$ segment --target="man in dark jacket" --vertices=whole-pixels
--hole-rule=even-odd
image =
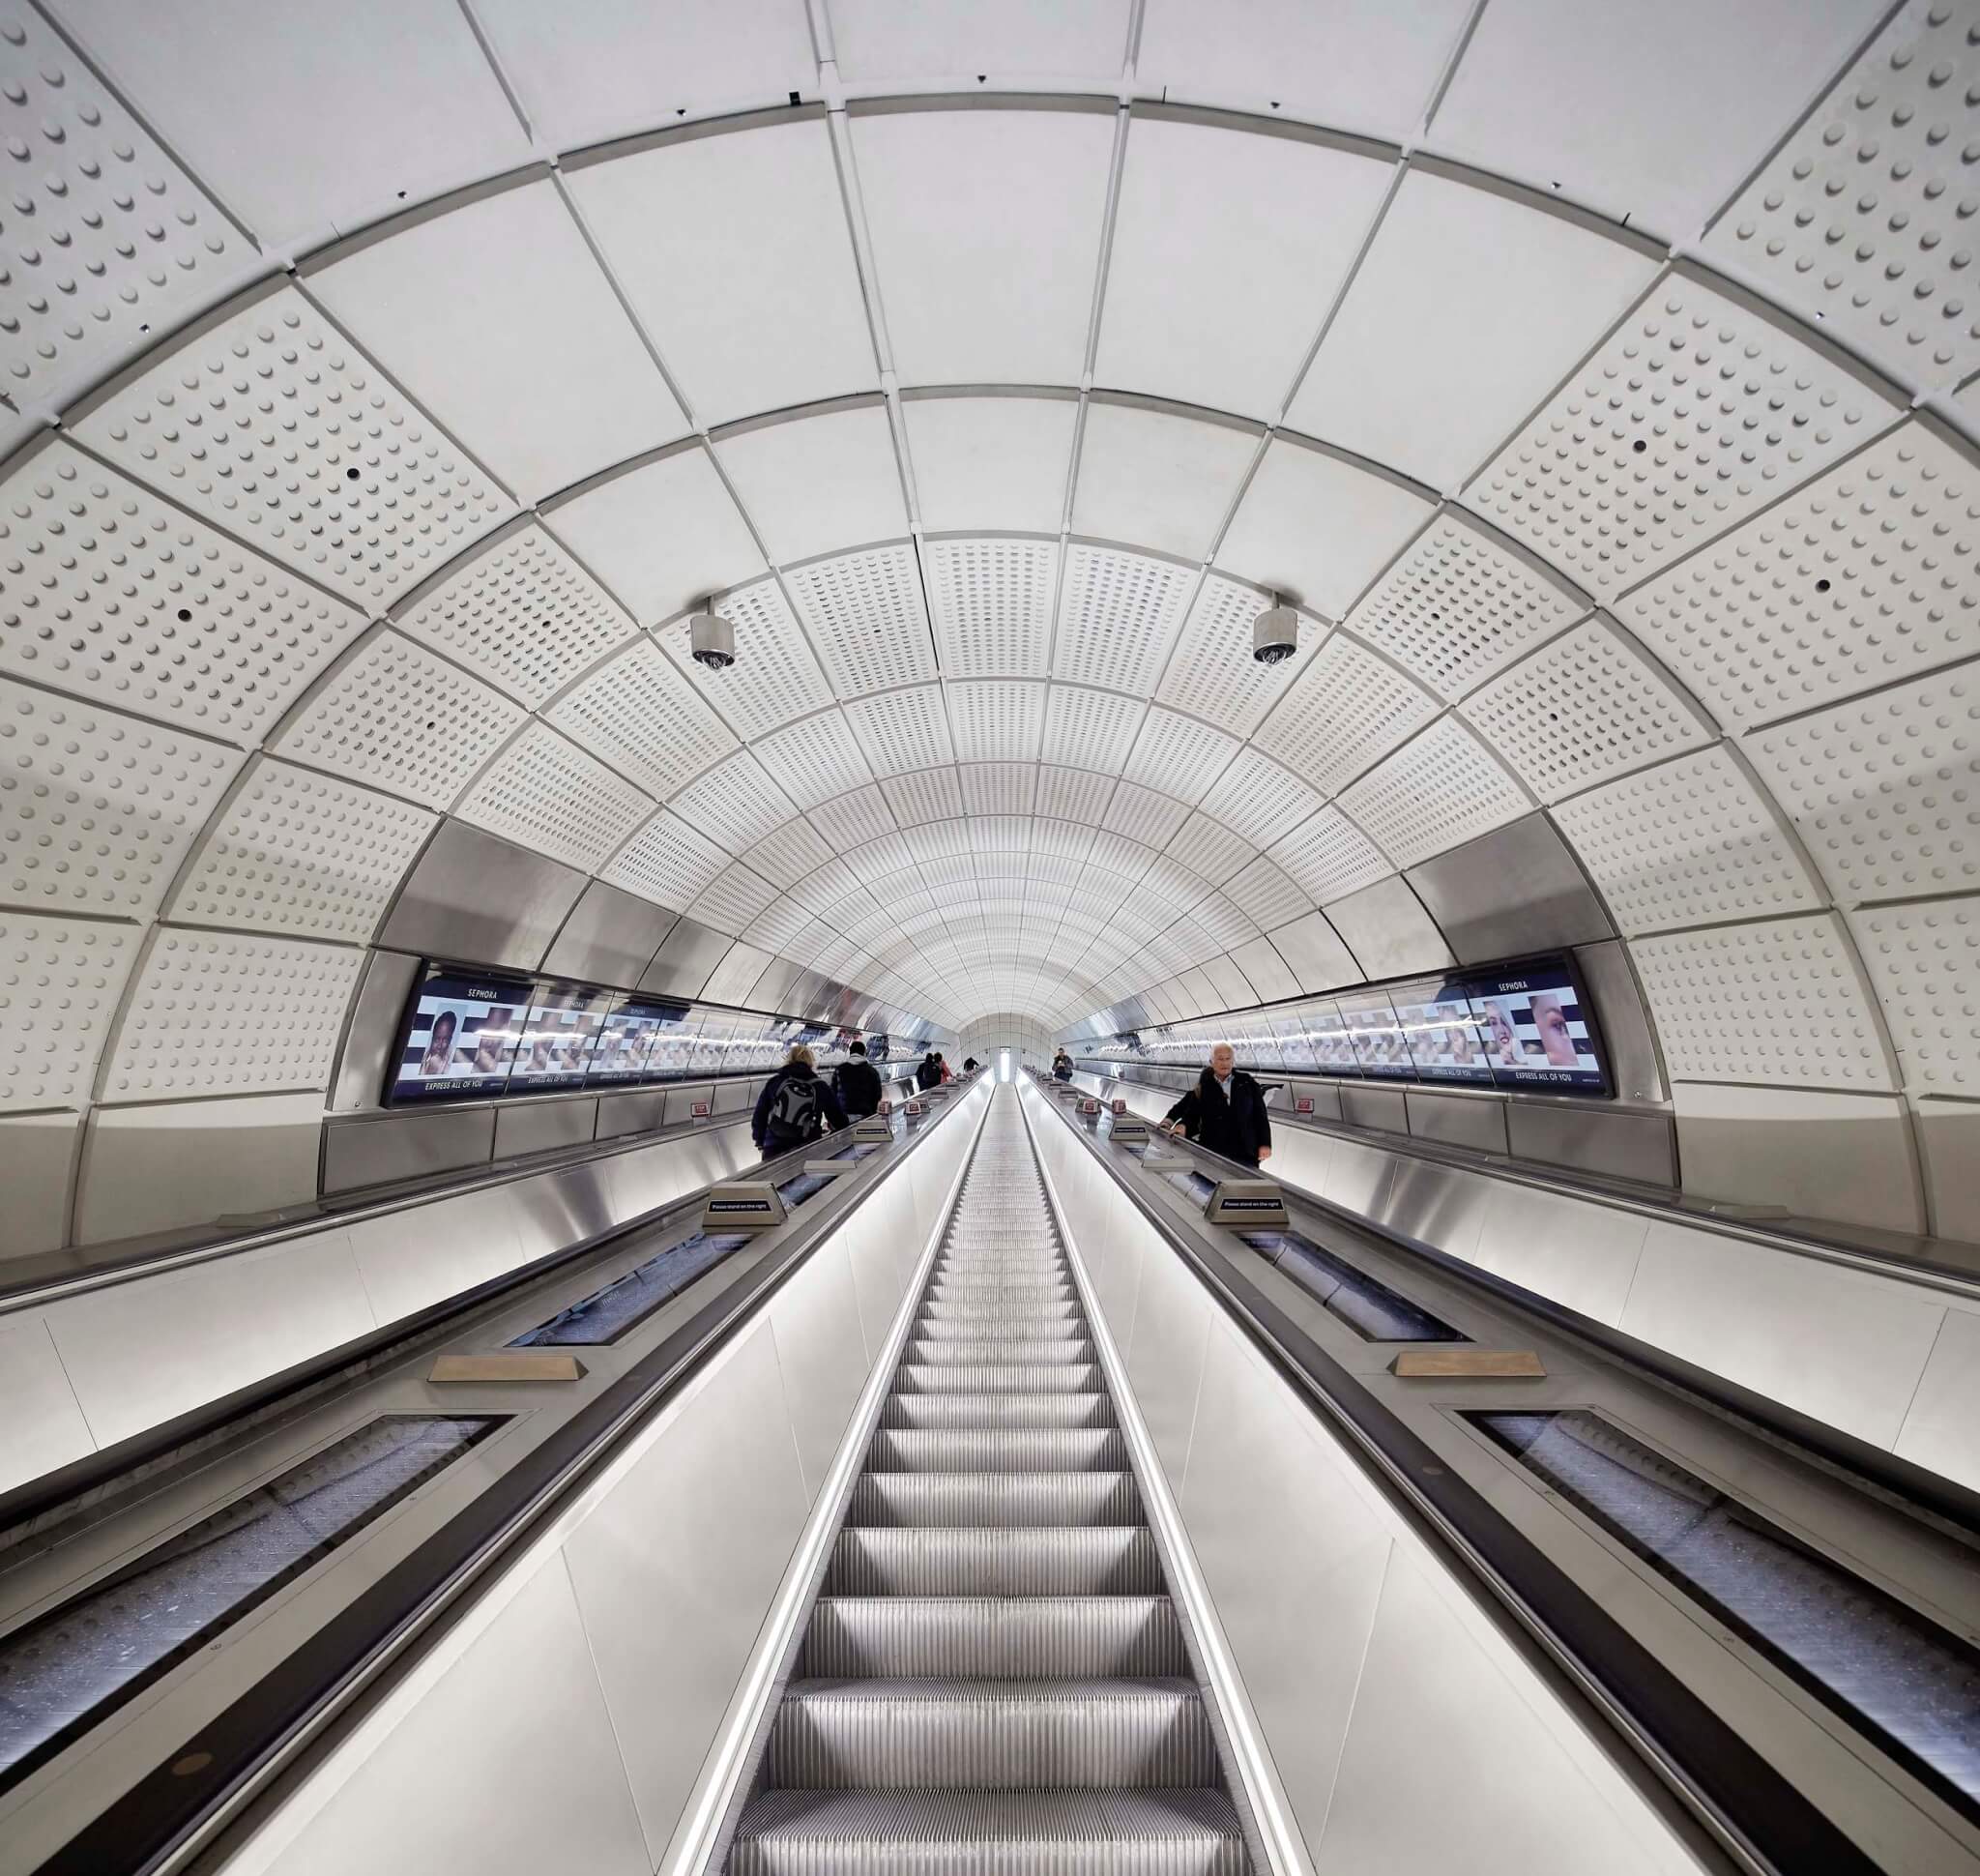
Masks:
[[[1168,1110],[1164,1123],[1172,1131],[1184,1133],[1210,1151],[1246,1165],[1262,1165],[1272,1155],[1270,1127],[1263,1091],[1252,1076],[1236,1069],[1234,1050],[1221,1042],[1212,1049],[1209,1067],[1202,1072],[1198,1084]]]
[[[752,1135],[766,1161],[818,1138],[830,1127],[843,1128],[848,1124],[846,1114],[832,1091],[816,1075],[812,1049],[801,1043],[792,1046],[785,1066],[766,1083],[752,1116]]]
[[[925,1092],[938,1086],[942,1079],[942,1069],[939,1055],[930,1049],[917,1069],[915,1079],[918,1088]]]
[[[1072,1080],[1074,1070],[1072,1060],[1063,1048],[1055,1056],[1052,1068],[1053,1078],[1063,1083],[1068,1083]]]
[[[847,1116],[854,1121],[875,1115],[882,1098],[883,1085],[878,1071],[867,1059],[864,1044],[855,1041],[848,1046],[847,1057],[834,1070],[833,1090]]]

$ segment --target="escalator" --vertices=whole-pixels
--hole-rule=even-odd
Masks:
[[[999,1090],[975,1149],[815,1601],[728,1858],[731,1876],[830,1876],[918,1870],[1235,1876],[1252,1866],[1188,1648],[1013,1092]]]

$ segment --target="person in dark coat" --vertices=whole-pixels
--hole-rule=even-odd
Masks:
[[[881,1076],[868,1059],[863,1042],[854,1041],[848,1046],[847,1057],[834,1070],[833,1090],[846,1115],[855,1121],[874,1115],[878,1110],[883,1091]]]
[[[1063,1083],[1069,1083],[1073,1077],[1074,1068],[1071,1058],[1063,1048],[1055,1056],[1052,1067],[1052,1074],[1055,1079]]]
[[[816,1074],[814,1054],[806,1044],[793,1045],[784,1067],[766,1083],[752,1116],[752,1135],[766,1161],[814,1140],[830,1128],[848,1126],[847,1117],[832,1090]]]
[[[1251,1075],[1236,1069],[1234,1051],[1228,1043],[1214,1046],[1209,1065],[1202,1073],[1196,1086],[1168,1110],[1163,1123],[1174,1132],[1183,1133],[1210,1151],[1245,1165],[1263,1165],[1271,1156],[1271,1131],[1263,1090]]]
[[[929,1050],[917,1070],[915,1078],[918,1088],[925,1092],[938,1086],[943,1078],[940,1057],[935,1051]]]

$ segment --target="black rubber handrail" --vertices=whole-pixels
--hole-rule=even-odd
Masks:
[[[1155,1229],[1282,1378],[1347,1437],[1344,1443],[1393,1505],[1595,1701],[1626,1744],[1723,1847],[1770,1876],[1879,1876],[1879,1865],[1666,1665],[1325,1351],[1231,1261],[1196,1244],[1104,1154],[1092,1132],[1067,1114],[1065,1122],[1142,1217]]]
[[[169,1753],[37,1868],[34,1876],[154,1876],[189,1850],[206,1848],[213,1832],[335,1717],[350,1720],[356,1698],[377,1699],[406,1670],[442,1623],[461,1611],[474,1586],[560,1511],[612,1455],[690,1381],[884,1183],[864,1183],[845,1206],[799,1227],[777,1249],[711,1300],[284,1657],[253,1685]],[[924,1126],[885,1169],[894,1173],[934,1130]],[[961,1108],[949,1101],[928,1119],[937,1125]]]

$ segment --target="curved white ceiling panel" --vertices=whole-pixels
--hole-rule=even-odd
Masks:
[[[1082,408],[1078,395],[1069,391],[1051,396],[1014,392],[996,396],[903,396],[901,409],[915,470],[920,521],[930,533],[985,529],[1029,533],[1058,533],[1066,509],[1073,443]]]
[[[902,536],[909,528],[899,466],[885,404],[875,398],[774,423],[745,425],[717,435],[714,453],[774,563],[788,564],[837,550],[847,544]]]
[[[1075,482],[1070,526],[1076,534],[1128,542],[1197,564],[1207,559],[1259,448],[1261,430],[1231,421],[1208,421],[1189,411],[1096,396],[1088,402]]]
[[[948,80],[964,83],[1070,79],[1120,69],[1128,49],[1129,0],[1005,0],[985,15],[970,10],[927,7],[913,0],[829,0],[825,10],[841,76],[850,86]]]

